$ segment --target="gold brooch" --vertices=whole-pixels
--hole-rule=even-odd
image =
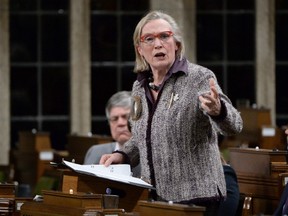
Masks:
[[[133,96],[132,106],[131,115],[132,120],[136,121],[137,120],[141,117],[142,111],[142,107],[141,98],[138,96]]]
[[[169,101],[168,109],[170,109],[171,105],[172,107],[173,102],[175,102],[179,99],[179,95],[178,94],[174,94],[174,92],[172,92],[171,97]]]

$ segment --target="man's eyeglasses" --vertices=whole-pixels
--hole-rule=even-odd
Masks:
[[[155,34],[146,34],[140,37],[140,41],[149,45],[152,45],[154,43],[156,38],[160,39],[163,42],[167,42],[171,37],[172,35],[173,37],[173,32],[169,31],[165,31]]]
[[[112,116],[110,117],[109,120],[111,123],[115,123],[121,118],[125,120],[128,120],[130,115],[131,114],[122,114],[124,115]]]

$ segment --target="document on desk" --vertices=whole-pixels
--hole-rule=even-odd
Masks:
[[[141,179],[131,176],[131,169],[129,164],[113,164],[107,167],[103,165],[83,165],[63,160],[62,163],[71,169],[79,173],[81,173],[91,175],[102,178],[120,182],[133,185],[150,189],[156,189],[150,184],[149,184]]]

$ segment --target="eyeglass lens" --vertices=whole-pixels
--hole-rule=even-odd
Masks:
[[[141,42],[148,43],[146,44],[150,44],[154,43],[156,38],[158,38],[162,41],[164,42],[168,41],[168,39],[174,34],[170,31],[163,31],[165,32],[161,32],[157,34],[147,34],[142,36],[141,38]]]

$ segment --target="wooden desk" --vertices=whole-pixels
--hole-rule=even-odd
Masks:
[[[92,216],[139,216],[139,214],[131,212],[132,213],[123,212],[123,210],[119,209],[105,209],[101,210],[97,209],[78,208],[72,207],[68,208],[65,206],[60,206],[48,204],[40,202],[27,202],[22,206],[21,211],[21,216],[85,216],[83,215]]]
[[[20,216],[20,209],[19,209],[22,204],[27,201],[31,201],[32,199],[28,198],[18,197],[15,196],[15,192],[16,186],[15,184],[7,183],[5,184],[0,184],[0,198],[1,202],[0,215],[7,215]]]
[[[83,215],[100,216],[98,215],[107,216],[115,215],[120,216],[157,216],[161,215],[178,216],[183,216],[187,215],[196,216],[203,216],[205,211],[205,207],[192,206],[177,204],[171,204],[163,202],[148,202],[148,189],[132,185],[87,175],[85,174],[77,173],[68,169],[56,170],[62,173],[62,180],[61,191],[43,191],[44,202],[25,202],[21,208],[21,215],[40,216],[55,216],[77,216]],[[115,207],[107,209],[105,197],[107,187],[118,193],[118,204],[116,209]]]
[[[252,206],[253,210],[253,214],[272,214],[277,207],[279,200],[279,174],[287,171],[288,167],[286,163],[286,151],[275,151],[267,149],[241,148],[230,148],[230,162],[231,166],[235,169],[237,175],[239,186],[240,192],[249,195],[253,196]]]
[[[15,193],[16,185],[10,183],[4,184],[1,183],[0,186],[0,198],[15,198]]]
[[[139,201],[138,203],[140,216],[167,216],[165,215],[174,216],[203,216],[205,211],[205,207],[193,206],[184,205],[180,204],[170,204],[166,202],[160,202],[156,201],[152,202],[148,201]]]
[[[89,193],[102,194],[106,194],[106,189],[109,188],[112,190],[112,194],[119,195],[119,208],[123,209],[127,212],[131,212],[138,211],[137,201],[142,200],[148,200],[148,189],[132,185],[114,181],[109,180],[87,175],[85,174],[81,174],[68,170],[63,171],[62,188],[62,192],[68,192],[72,189],[73,191]]]
[[[119,216],[126,215],[137,215],[132,212],[137,212],[137,202],[142,199],[147,201],[148,197],[148,189],[128,184],[104,179],[75,172],[67,169],[56,170],[62,174],[61,191],[43,191],[44,201],[40,203],[34,202],[25,202],[21,208],[21,214],[24,215],[39,216],[44,215],[67,216],[93,215],[97,216],[102,215],[115,215]],[[119,200],[117,209],[104,209],[105,203],[102,198],[105,197],[107,187],[116,193],[120,197],[116,200]],[[85,201],[84,198],[88,198],[88,201]]]

